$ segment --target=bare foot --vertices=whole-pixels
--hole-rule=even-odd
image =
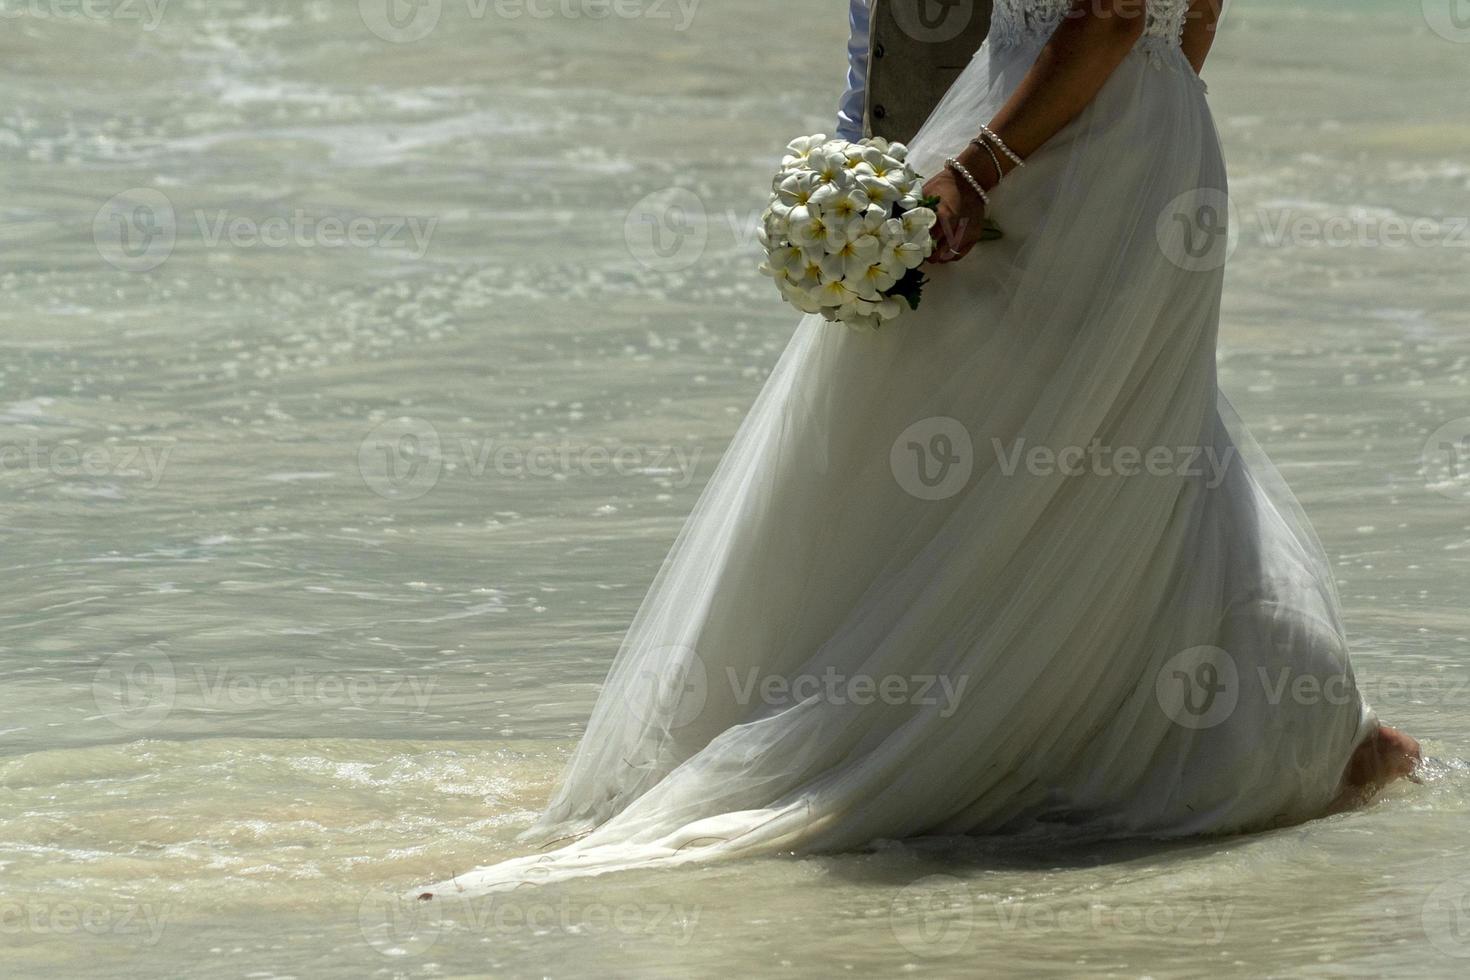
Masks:
[[[1394,780],[1403,777],[1414,779],[1414,772],[1421,758],[1420,746],[1416,740],[1400,731],[1387,726],[1382,726],[1356,747],[1343,776],[1343,788],[1333,809],[1340,810],[1359,804],[1369,799]]]

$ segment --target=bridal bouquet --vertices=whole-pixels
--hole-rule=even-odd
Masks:
[[[873,330],[898,316],[904,302],[916,309],[926,280],[919,268],[935,247],[930,230],[936,222],[935,199],[919,196],[922,180],[905,161],[907,148],[876,137],[854,142],[817,135],[793,139],[773,180],[770,202],[763,215],[759,238],[767,254],[760,271],[773,277],[784,298],[798,309],[862,330]]]

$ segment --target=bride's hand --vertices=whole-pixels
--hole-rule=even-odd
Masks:
[[[935,247],[927,262],[942,264],[957,261],[965,256],[982,237],[985,225],[985,206],[979,195],[947,167],[924,184],[923,193],[939,198],[939,202],[935,209],[938,217],[932,232],[935,239]]]

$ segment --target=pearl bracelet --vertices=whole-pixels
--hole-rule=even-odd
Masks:
[[[997,183],[1005,176],[1004,171],[1001,165],[998,157],[988,141],[980,138],[970,140],[970,144],[986,151],[991,159],[996,172],[996,179]]]
[[[982,200],[984,204],[988,207],[990,203],[986,192],[972,173],[953,157],[945,159],[944,166],[958,174],[972,187]]]
[[[1018,167],[1023,167],[1025,164],[1022,158],[1007,146],[994,131],[982,124],[980,128],[981,135],[986,141],[994,143],[996,147]]]

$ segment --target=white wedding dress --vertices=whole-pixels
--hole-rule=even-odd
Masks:
[[[1328,562],[1292,496],[1218,395],[1214,356],[1224,269],[1205,247],[1227,180],[1203,85],[1178,47],[1187,0],[1151,0],[1148,32],[1083,113],[992,192],[992,214],[1006,234],[957,263],[932,268],[921,308],[868,335],[805,316],[702,495],[629,631],[559,790],[527,840],[563,846],[462,875],[431,890],[470,894],[588,874],[755,854],[833,851],[919,835],[1018,833],[1170,836],[1260,828],[1319,816],[1335,797],[1352,750],[1377,723],[1354,685]],[[1066,0],[996,0],[990,36],[911,144],[910,162],[932,175],[1002,106],[1069,5]],[[1016,447],[1159,451],[1171,461],[1125,477],[1124,465],[1010,466]],[[1200,447],[1229,466],[1216,470],[1181,447]]]

